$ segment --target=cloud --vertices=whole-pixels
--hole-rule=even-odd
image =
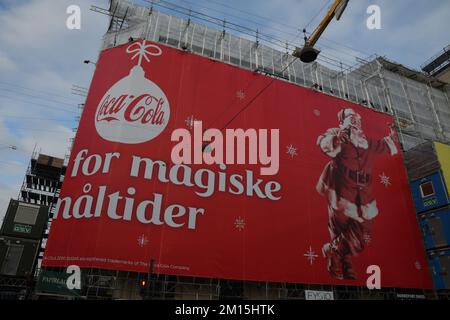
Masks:
[[[78,104],[83,102],[83,97],[70,95],[72,84],[88,87],[94,69],[81,62],[86,59],[96,60],[101,44],[101,39],[108,25],[108,17],[88,10],[92,4],[108,8],[108,1],[70,0],[31,0],[9,1],[0,4],[0,41],[1,45],[0,58],[0,220],[6,210],[10,198],[17,198],[33,149],[57,157],[64,157],[69,147],[69,139],[74,136],[72,129],[75,125],[75,117],[78,111]],[[81,6],[81,30],[67,30],[66,25],[66,8],[73,4]],[[16,146],[17,150],[9,149],[8,145]]]
[[[332,20],[316,46],[322,50],[321,57],[328,57],[335,60],[341,60],[345,64],[353,65],[357,63],[357,58],[366,58],[374,54],[385,56],[397,62],[417,68],[425,61],[439,51],[449,43],[447,33],[450,17],[450,1],[434,0],[413,2],[406,0],[389,1],[385,0],[360,0],[350,1],[340,21]],[[203,5],[218,8],[222,11],[243,17],[237,23],[246,25],[255,30],[259,27],[260,31],[269,33],[283,40],[294,41],[297,46],[303,45],[303,37],[302,30],[305,26],[308,32],[312,32],[324,16],[327,8],[331,5],[331,1],[301,0],[242,1],[236,0],[227,1],[227,7],[216,5],[217,1],[199,0],[199,8]],[[368,18],[367,9],[369,5],[378,5],[381,10],[382,30],[369,30],[365,24]],[[174,1],[183,6],[187,6],[184,0]],[[254,20],[267,26],[264,28],[253,23]],[[211,13],[210,14],[225,18],[225,14]],[[250,12],[254,15],[245,15],[242,11]],[[231,10],[232,6],[239,10]]]
[[[109,0],[92,1],[86,0],[2,0],[0,4],[0,101],[0,143],[17,145],[17,151],[0,147],[0,160],[10,164],[0,164],[0,200],[4,205],[9,197],[16,197],[34,147],[45,153],[62,157],[68,148],[78,104],[83,102],[83,98],[70,95],[72,84],[88,87],[94,70],[92,65],[86,65],[81,62],[87,59],[95,61],[101,47],[102,37],[108,26],[108,17],[88,10],[92,4],[105,8],[109,7]],[[322,58],[328,57],[349,64],[356,64],[356,57],[366,57],[374,52],[399,62],[416,68],[448,43],[447,29],[450,18],[450,1],[432,0],[424,2],[373,0],[350,1],[341,21],[332,21],[318,43]],[[302,29],[306,26],[309,33],[315,28],[326,10],[318,11],[328,1],[306,0],[288,0],[250,1],[232,0],[225,2],[201,0],[188,0],[193,6],[182,0],[169,0],[225,19],[228,12],[239,17],[227,20],[246,25],[253,30],[259,29],[287,41],[295,41],[299,46],[303,44]],[[382,10],[382,29],[371,31],[366,28],[367,8],[371,4],[378,4]],[[73,4],[81,6],[81,30],[67,30],[66,25],[66,8]],[[214,13],[205,7],[217,8]],[[148,6],[149,2],[139,1],[139,3]],[[0,217],[4,208],[0,203]]]
[[[0,72],[12,71],[16,69],[16,65],[15,64],[4,52],[0,51]]]

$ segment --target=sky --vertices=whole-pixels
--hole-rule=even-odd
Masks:
[[[11,198],[17,198],[33,151],[39,152],[62,158],[69,154],[70,139],[74,137],[74,132],[80,112],[78,105],[84,102],[84,97],[72,93],[74,85],[88,88],[95,68],[94,64],[83,64],[84,60],[97,61],[102,38],[108,27],[108,17],[90,10],[91,5],[108,8],[109,0],[0,0],[0,86],[0,222]],[[416,69],[450,43],[448,32],[450,28],[450,0],[415,1],[411,0],[351,0],[341,20],[332,22],[317,45],[324,56],[343,61],[344,65],[352,65],[357,62],[356,57],[363,58],[376,54]],[[308,32],[312,32],[324,14],[331,0],[166,0],[178,5],[244,26],[301,45],[301,30],[306,27]],[[71,5],[78,5],[81,9],[81,30],[70,30],[65,26],[68,15],[65,10]],[[369,17],[367,9],[371,4],[380,7],[381,29],[368,30],[366,22]],[[150,1],[139,0],[134,3],[150,6]],[[155,0],[155,9],[172,13],[158,6],[159,1]]]

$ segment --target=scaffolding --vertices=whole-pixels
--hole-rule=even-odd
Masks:
[[[224,20],[222,30],[197,22],[189,12],[177,12],[182,17],[169,14],[155,9],[134,5],[124,0],[112,0],[109,10],[93,6],[90,10],[110,16],[109,28],[103,39],[102,50],[125,44],[132,39],[142,38],[249,70],[257,72],[344,99],[378,111],[387,113],[394,116],[402,145],[404,150],[408,150],[426,141],[436,140],[445,143],[450,142],[450,115],[449,86],[433,78],[389,61],[385,58],[377,57],[364,61],[357,67],[338,71],[318,63],[304,64],[289,53],[288,44],[285,51],[278,50],[265,43],[255,29],[254,38],[240,34],[234,36]],[[333,291],[335,299],[400,299],[408,295],[422,298],[437,298],[432,290],[386,288],[381,290],[372,291],[362,287],[338,286],[242,281],[177,276],[158,274],[152,277],[150,299],[305,299],[305,290],[322,290]],[[83,294],[86,299],[141,299],[139,281],[147,278],[148,274],[142,273],[96,269],[83,269],[86,279]]]
[[[425,142],[409,150],[404,155],[404,159],[410,181],[413,181],[430,175],[440,170],[441,170],[441,166],[434,144],[429,142]]]
[[[450,63],[450,45],[448,45],[440,52],[434,56],[424,63],[421,67],[422,70],[428,74],[435,76],[439,75],[442,72],[449,67]]]
[[[56,205],[61,189],[67,165],[67,159],[62,159],[48,156],[40,153],[34,149],[18,196],[18,200],[39,205],[48,207],[48,218],[38,253],[38,257],[36,267],[36,275],[40,268],[44,253],[53,218],[56,213]]]
[[[245,281],[221,279],[166,275],[161,274],[153,276],[150,282],[148,292],[140,286],[141,280],[148,279],[146,273],[98,269],[81,269],[85,276],[80,294],[76,299],[103,300],[123,299],[128,300],[255,300],[306,300],[306,290],[311,290],[332,293],[335,300],[355,300],[359,299],[370,300],[378,300],[431,299],[444,298],[432,290],[397,288],[383,288],[379,290],[370,290],[366,287],[350,286],[340,286],[309,284]],[[47,267],[45,270],[61,273],[65,273],[65,269],[58,267]],[[73,299],[74,295],[66,297]]]
[[[438,141],[449,144],[450,140],[450,86],[432,77],[390,61],[381,57],[375,57],[368,61],[361,61],[356,67],[337,71],[317,62],[310,64],[303,63],[288,53],[290,44],[286,44],[285,52],[273,48],[266,35],[266,44],[256,29],[252,40],[248,34],[233,35],[232,31],[240,30],[228,26],[225,20],[221,31],[215,20],[215,28],[194,20],[209,21],[201,16],[182,11],[180,7],[160,6],[174,12],[177,16],[156,10],[152,4],[150,8],[134,5],[124,0],[113,0],[109,10],[93,7],[93,11],[109,15],[111,23],[103,39],[102,50],[126,43],[131,39],[142,38],[250,70],[255,71],[309,88],[314,88],[326,94],[335,96],[394,116],[401,143],[404,151],[408,150],[426,141]]]

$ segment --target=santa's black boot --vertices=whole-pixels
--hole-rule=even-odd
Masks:
[[[341,280],[344,278],[343,273],[343,268],[342,259],[339,255],[338,253],[333,246],[329,243],[328,243],[323,246],[322,251],[323,256],[327,259],[327,269],[331,276],[337,279]]]
[[[357,275],[354,269],[353,270],[353,265],[351,260],[351,256],[349,255],[345,255],[343,258],[343,275],[344,279],[349,279],[353,280],[357,279]]]

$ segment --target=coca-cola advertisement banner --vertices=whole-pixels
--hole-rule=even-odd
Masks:
[[[69,266],[147,272],[153,259],[153,273],[162,274],[259,281],[348,285],[365,285],[373,280],[385,287],[430,288],[431,283],[399,144],[391,116],[326,94],[257,72],[250,71],[190,53],[140,39],[102,52],[99,58],[73,147],[46,248],[43,266]]]

